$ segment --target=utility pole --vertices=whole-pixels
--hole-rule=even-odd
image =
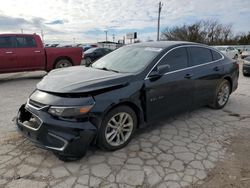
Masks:
[[[115,42],[115,34],[113,34],[113,42]]]
[[[23,35],[23,29],[21,27],[21,32]]]
[[[106,43],[108,39],[107,36],[108,31],[107,30],[103,31],[105,32],[106,38]]]
[[[157,34],[157,41],[159,41],[159,37],[160,27],[160,18],[161,10],[163,5],[160,1],[159,3],[159,7],[158,14],[158,21]]]
[[[43,44],[44,42],[44,33],[42,28],[41,30],[41,35]]]

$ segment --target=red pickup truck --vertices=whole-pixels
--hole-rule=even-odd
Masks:
[[[80,65],[82,56],[82,48],[44,48],[44,46],[39,35],[33,34],[0,34],[0,73],[4,73],[24,71],[42,70],[49,71],[55,68],[59,68],[71,66],[76,65]]]

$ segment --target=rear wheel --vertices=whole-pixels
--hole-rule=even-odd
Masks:
[[[130,107],[126,106],[120,106],[111,110],[103,119],[99,134],[98,140],[98,144],[101,148],[112,151],[115,150],[122,148],[128,144],[132,138],[137,126],[137,117],[135,113]]]
[[[213,104],[209,105],[213,108],[216,109],[220,109],[224,107],[228,101],[230,94],[231,90],[231,86],[228,80],[223,80],[218,86],[215,93]]]
[[[56,70],[58,68],[63,68],[72,66],[72,64],[69,60],[65,59],[62,59],[58,61],[57,62],[55,65]]]

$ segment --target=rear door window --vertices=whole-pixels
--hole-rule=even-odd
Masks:
[[[202,64],[211,62],[212,61],[213,61],[211,50],[207,48],[199,47],[190,47],[189,49],[191,57],[190,67],[191,66],[202,65]]]
[[[0,37],[0,48],[12,48],[13,47],[12,38],[12,37],[7,36],[4,36]]]
[[[217,52],[213,50],[211,50],[213,58],[213,62],[214,61],[218,60],[222,58],[221,54],[220,54]]]
[[[171,51],[162,59],[159,65],[168,64],[170,67],[170,71],[174,71],[182,69],[187,67],[188,64],[187,51],[185,47],[180,47],[182,48],[178,48]]]
[[[36,43],[34,38],[30,36],[26,36],[22,37],[23,36],[17,36],[16,39],[16,46],[19,48],[32,48],[37,47]]]

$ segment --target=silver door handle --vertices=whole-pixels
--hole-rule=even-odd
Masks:
[[[12,54],[14,52],[10,51],[8,51],[4,53],[8,54]]]
[[[37,50],[39,51],[33,51],[36,53],[40,53],[42,51]]]

